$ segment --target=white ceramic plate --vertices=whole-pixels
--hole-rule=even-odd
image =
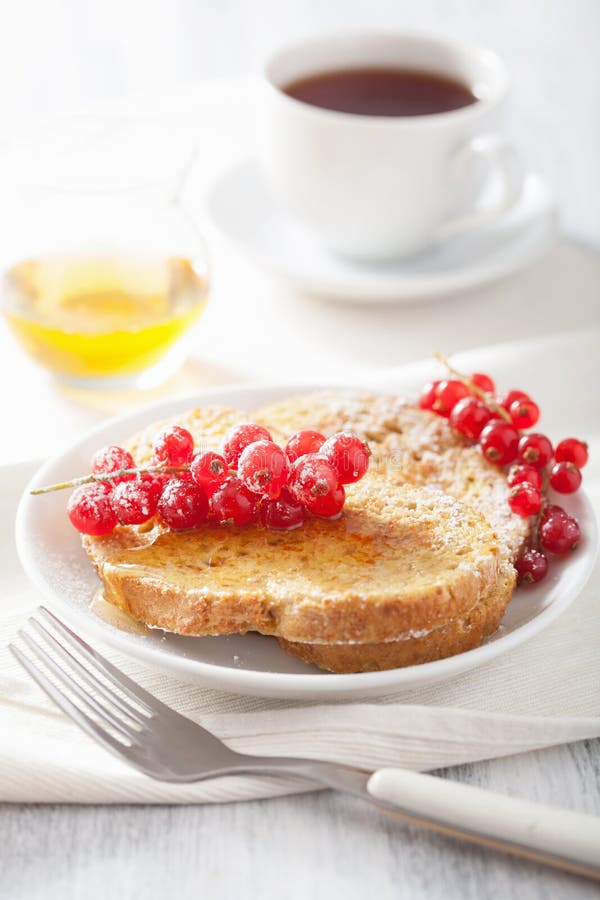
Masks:
[[[471,288],[499,279],[528,265],[547,251],[556,238],[557,224],[555,201],[547,185],[533,172],[527,173],[522,194],[516,206],[495,222],[444,241],[404,260],[375,263],[361,263],[329,253],[319,245],[309,232],[291,220],[271,197],[257,162],[249,159],[227,170],[212,187],[206,199],[207,212],[218,230],[260,265],[300,289],[339,301],[392,303],[416,301]]]
[[[306,386],[244,387],[205,391],[177,401],[167,401],[108,422],[88,434],[66,452],[45,463],[34,476],[21,501],[17,516],[17,548],[24,568],[51,608],[66,618],[81,635],[93,641],[100,641],[181,679],[236,693],[285,698],[342,698],[380,694],[445,679],[483,664],[534,635],[558,616],[578,595],[591,573],[598,543],[594,514],[583,492],[563,502],[580,520],[584,537],[578,550],[567,559],[553,563],[548,578],[538,586],[517,591],[499,630],[481,647],[451,658],[416,666],[380,672],[342,675],[328,674],[286,655],[273,638],[255,635],[208,638],[183,637],[156,630],[140,634],[128,633],[100,619],[90,608],[90,601],[100,584],[65,513],[66,495],[65,491],[32,498],[27,491],[33,487],[65,480],[89,470],[89,461],[95,450],[105,443],[118,443],[147,424],[196,405],[223,404],[249,410],[295,392],[307,390]]]

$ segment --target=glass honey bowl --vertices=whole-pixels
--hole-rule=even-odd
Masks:
[[[147,168],[138,143],[133,145],[129,122],[125,127],[127,152],[123,152],[123,122],[119,120],[115,131],[102,122],[103,133],[112,135],[108,148],[106,138],[100,139],[100,154],[81,151],[76,140],[53,168],[53,182],[22,186],[15,202],[9,255],[5,253],[1,300],[3,313],[11,331],[31,357],[59,380],[77,388],[110,389],[150,388],[162,382],[180,366],[188,352],[192,329],[206,305],[209,285],[206,244],[182,202],[182,171],[161,178]],[[91,147],[99,148],[93,138],[97,124],[92,129]]]

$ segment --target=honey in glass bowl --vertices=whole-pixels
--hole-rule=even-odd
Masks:
[[[195,323],[206,305],[208,294],[208,257],[206,245],[185,200],[186,183],[196,158],[187,137],[180,139],[162,120],[116,115],[76,115],[19,144],[11,160],[0,155],[0,221],[4,216],[0,305],[11,330],[29,355],[61,381],[77,388],[104,390],[150,388],[164,381],[185,359]]]
[[[153,370],[178,344],[204,309],[207,296],[207,278],[190,259],[182,257],[138,254],[116,255],[51,254],[21,261],[9,268],[4,276],[3,301],[5,316],[12,330],[23,346],[37,362],[69,381],[86,382],[90,379],[124,378]]]

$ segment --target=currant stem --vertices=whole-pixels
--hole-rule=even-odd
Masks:
[[[547,505],[547,500],[543,504],[540,510],[536,515],[533,521],[533,525],[531,529],[529,544],[530,548],[540,551],[542,550],[539,539],[539,528],[541,523],[544,506]]]
[[[33,495],[37,495],[79,486],[90,483],[111,481],[125,476],[143,473],[180,473],[189,471],[189,466],[180,467],[168,466],[146,466],[119,470],[114,472],[88,475],[79,477],[71,480],[50,485],[35,489],[30,492]]]
[[[485,402],[487,406],[495,412],[508,423],[512,424],[512,420],[510,415],[505,409],[495,402],[492,396],[481,389],[467,376],[461,373],[451,365],[447,357],[438,352],[434,352],[434,357],[445,366],[449,373],[466,385],[473,394]]]

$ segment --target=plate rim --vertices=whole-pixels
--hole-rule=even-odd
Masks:
[[[237,668],[189,658],[175,653],[163,654],[158,646],[132,642],[131,635],[80,611],[52,589],[34,557],[27,527],[27,519],[34,500],[29,494],[30,489],[47,481],[45,474],[70,454],[99,434],[146,416],[160,417],[183,411],[191,404],[216,404],[233,393],[254,394],[264,392],[282,396],[322,389],[377,390],[376,385],[326,385],[304,381],[281,384],[267,380],[201,389],[180,397],[160,400],[108,419],[88,430],[66,449],[53,455],[34,471],[23,490],[18,504],[15,525],[15,538],[18,557],[30,581],[53,606],[57,606],[67,619],[102,642],[150,666],[207,686],[242,694],[296,698],[369,694],[381,694],[391,688],[398,690],[415,688],[423,684],[444,681],[492,660],[529,639],[552,623],[580,594],[592,574],[598,553],[598,527],[593,507],[585,491],[580,489],[578,496],[585,512],[587,560],[573,586],[533,618],[492,642],[443,659],[417,665],[374,672],[341,674],[325,672],[311,673],[291,673]]]

